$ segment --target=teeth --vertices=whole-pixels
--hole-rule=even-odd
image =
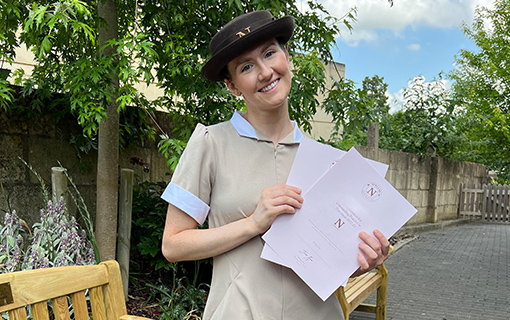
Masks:
[[[275,81],[269,85],[261,89],[262,92],[266,92],[270,90],[275,87],[279,80],[277,80]]]

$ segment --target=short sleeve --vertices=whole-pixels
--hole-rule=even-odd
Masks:
[[[196,220],[199,224],[203,224],[208,214],[210,207],[209,208],[210,197],[215,170],[216,154],[213,146],[213,142],[207,128],[203,124],[198,124],[195,129],[182,155],[170,182],[162,196],[164,200],[182,210]]]

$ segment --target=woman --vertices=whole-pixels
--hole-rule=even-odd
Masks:
[[[210,292],[204,314],[204,319],[342,319],[341,307],[334,295],[324,302],[291,270],[259,258],[264,244],[260,236],[267,230],[278,215],[295,213],[303,203],[300,189],[285,184],[302,135],[295,123],[289,119],[288,102],[292,76],[289,65],[289,55],[284,46],[294,31],[293,17],[274,19],[268,11],[255,11],[236,18],[223,27],[212,39],[210,45],[212,57],[201,70],[204,76],[213,81],[224,81],[231,93],[244,99],[247,112],[236,112],[230,121],[207,127],[199,124],[190,139],[170,183],[162,196],[169,204],[162,246],[163,253],[169,261],[194,260],[214,257],[213,276]],[[389,246],[387,239],[379,231],[374,231],[375,238],[365,233],[360,234],[360,268],[355,274],[361,274],[381,264],[387,257]],[[209,229],[197,229],[197,225],[203,223],[208,216]]]

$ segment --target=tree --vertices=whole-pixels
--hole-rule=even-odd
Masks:
[[[297,27],[293,39],[288,45],[294,64],[294,76],[290,105],[292,117],[307,131],[310,127],[309,120],[319,106],[316,95],[326,92],[322,61],[330,61],[332,57],[330,50],[339,32],[338,25],[343,23],[349,28],[355,12],[351,11],[341,18],[331,17],[321,4],[314,1],[308,2],[310,10],[301,13],[295,1],[273,0],[250,1],[230,0],[195,1],[169,0],[162,1],[64,0],[55,1],[40,0],[19,2],[17,20],[11,24],[10,31],[22,26],[21,35],[15,40],[15,45],[23,43],[34,53],[36,65],[29,79],[23,81],[27,92],[36,87],[39,92],[54,92],[63,94],[69,99],[71,109],[89,137],[95,137],[99,131],[99,161],[106,155],[114,155],[118,138],[115,133],[117,124],[116,113],[122,113],[127,107],[146,108],[151,114],[155,107],[166,108],[175,121],[175,129],[171,137],[162,135],[161,151],[170,156],[182,149],[183,141],[187,140],[196,123],[210,124],[228,118],[234,110],[243,108],[241,102],[233,97],[221,83],[210,83],[200,75],[201,67],[209,55],[208,43],[219,27],[240,14],[251,10],[268,9],[277,17],[289,14],[295,17]],[[106,202],[115,202],[114,187],[118,161],[114,157],[106,164],[99,164],[97,194],[106,197]],[[150,102],[134,86],[141,80],[156,84],[164,90],[164,95],[156,101]],[[116,210],[113,206],[106,206],[102,210],[99,205],[95,218],[112,217]],[[112,235],[116,229],[115,218],[108,218],[100,225]],[[21,69],[14,72],[17,82],[22,82],[23,75]],[[10,11],[2,10],[0,20],[11,18]],[[102,178],[106,172],[110,174],[106,182]],[[17,2],[1,0],[11,5]]]
[[[507,0],[495,0],[493,10],[486,7],[480,7],[476,9],[474,19],[471,27],[464,25],[464,32],[480,49],[476,52],[462,49],[456,57],[456,68],[449,75],[453,81],[454,99],[469,113],[474,115],[464,129],[472,140],[474,149],[465,151],[466,156],[470,160],[480,162],[497,171],[500,176],[507,180],[510,179],[509,167],[510,163],[510,101],[508,97],[510,93],[510,12]]]
[[[380,122],[388,117],[389,106],[387,102],[386,90],[388,85],[384,82],[384,78],[375,75],[371,78],[367,76],[362,83],[362,88],[356,88],[354,82],[348,79],[343,79],[334,83],[334,85],[328,93],[328,97],[324,104],[326,112],[330,113],[336,121],[335,132],[332,139],[332,143],[341,148],[347,149],[355,145],[362,145],[366,144],[367,138],[367,130],[372,122]]]
[[[380,77],[377,75],[375,75],[371,78],[367,76],[362,82],[362,89],[367,93],[368,97],[373,99],[375,103],[372,110],[372,113],[375,121],[381,121],[386,118],[389,112],[390,108],[388,102],[388,98],[386,94],[388,86],[388,84],[384,82],[384,77]]]
[[[117,238],[116,232],[112,232],[111,226],[117,226],[118,205],[119,149],[119,118],[117,98],[115,91],[111,93],[111,103],[105,107],[106,117],[99,122],[98,139],[98,151],[97,174],[97,190],[95,231],[101,260],[104,261],[115,259]],[[108,46],[108,42],[115,42],[118,38],[117,9],[116,1],[112,0],[98,1],[98,17],[105,20],[105,25],[100,25],[99,32],[99,41],[100,47],[106,48],[99,54],[103,54],[108,57],[115,57],[115,46]],[[112,85],[114,89],[119,89],[119,76],[113,71],[110,75]]]
[[[0,110],[7,110],[9,105],[13,100],[13,91],[6,79],[10,75],[10,70],[5,67],[14,61],[15,55],[15,51],[19,44],[16,34],[22,22],[26,17],[28,11],[26,7],[26,1],[0,0]]]
[[[380,147],[391,150],[395,150],[425,155],[436,155],[450,158],[456,141],[455,122],[456,109],[450,98],[450,91],[446,89],[444,81],[435,81],[427,83],[423,77],[415,77],[410,84],[404,91],[404,103],[402,109],[390,115],[382,124]]]

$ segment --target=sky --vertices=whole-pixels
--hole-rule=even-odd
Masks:
[[[414,77],[422,76],[429,82],[438,79],[441,72],[446,73],[453,69],[454,56],[462,49],[476,51],[477,47],[463,33],[461,24],[465,23],[470,26],[477,6],[491,6],[493,0],[395,0],[392,7],[387,0],[319,0],[333,17],[342,17],[353,7],[357,8],[356,22],[352,23],[353,29],[350,33],[345,27],[337,41],[337,49],[333,50],[334,60],[346,65],[346,78],[353,80],[360,88],[364,77],[377,75],[383,77],[388,86],[388,95],[393,109],[398,109],[398,102],[402,100],[402,91]]]

